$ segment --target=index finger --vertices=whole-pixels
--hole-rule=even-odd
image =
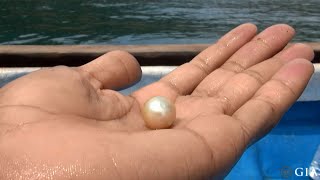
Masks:
[[[182,65],[166,76],[160,80],[141,89],[133,93],[133,96],[142,104],[151,97],[156,96],[163,96],[168,98],[174,101],[177,96],[190,94],[199,83],[209,74],[215,69],[220,66],[239,49],[245,44],[251,40],[256,34],[257,30],[256,26],[248,23],[239,26],[228,33],[224,36],[216,43],[204,50],[191,61]]]

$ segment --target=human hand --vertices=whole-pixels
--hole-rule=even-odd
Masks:
[[[286,25],[275,25],[256,35],[256,27],[251,24],[243,24],[222,37],[219,41],[202,52],[190,62],[181,66],[160,80],[137,91],[129,96],[125,96],[113,90],[132,84],[140,79],[141,73],[139,65],[131,55],[120,51],[110,52],[83,66],[71,68],[61,66],[40,70],[20,78],[0,89],[0,179],[205,179],[211,177],[222,178],[237,161],[247,147],[264,135],[274,127],[282,116],[301,94],[313,72],[313,65],[309,62],[314,56],[311,48],[301,43],[282,50],[294,35],[294,30]],[[140,110],[146,100],[159,95],[164,96],[174,101],[177,111],[177,118],[171,129],[151,130],[145,127]]]

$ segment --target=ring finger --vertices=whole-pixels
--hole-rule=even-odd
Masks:
[[[303,44],[297,44],[285,50],[278,55],[272,58],[253,66],[238,74],[234,76],[220,88],[214,96],[217,99],[222,103],[221,110],[226,114],[231,115],[243,104],[254,95],[257,90],[264,84],[283,66],[288,62],[294,59],[299,59],[297,58],[306,59],[311,61],[313,57],[313,52],[312,48]]]

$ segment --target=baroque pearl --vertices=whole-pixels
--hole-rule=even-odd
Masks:
[[[171,101],[164,97],[160,96],[155,96],[147,101],[144,105],[142,114],[145,122],[146,126],[151,129],[160,129],[169,128],[173,123],[176,118],[176,111],[175,106]]]

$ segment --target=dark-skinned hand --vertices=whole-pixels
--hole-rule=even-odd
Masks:
[[[0,89],[0,179],[114,179],[143,179],[147,180],[164,179],[164,180],[221,178],[228,173],[249,145],[257,141],[275,126],[286,111],[298,98],[306,86],[313,72],[313,67],[310,61],[314,56],[311,48],[302,44],[296,44],[284,49],[294,35],[294,29],[286,25],[276,25],[268,28],[257,35],[257,28],[251,24],[243,24],[228,33],[189,62],[180,66],[160,80],[138,90],[127,96],[121,94],[114,90],[137,82],[141,76],[140,66],[131,54],[120,51],[110,52],[82,66],[72,68],[61,66],[36,71],[11,82]],[[171,129],[151,130],[146,127],[142,118],[140,109],[147,100],[158,95],[167,97],[174,102],[177,110],[177,118]]]

